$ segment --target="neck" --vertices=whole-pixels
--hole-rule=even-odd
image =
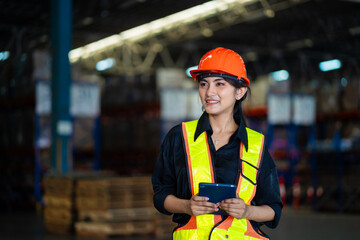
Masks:
[[[232,114],[212,115],[209,114],[209,121],[213,131],[213,133],[217,133],[234,132],[238,127],[238,126],[235,122]]]

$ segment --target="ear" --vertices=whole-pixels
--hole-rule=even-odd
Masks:
[[[245,94],[247,91],[247,87],[242,87],[238,89],[236,89],[236,91],[235,96],[236,100],[240,100]]]

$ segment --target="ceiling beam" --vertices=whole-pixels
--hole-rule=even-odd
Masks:
[[[116,62],[115,66],[105,71],[111,73],[145,72],[150,70],[157,54],[161,54],[162,60],[169,59],[169,54],[161,53],[169,44],[190,39],[195,39],[201,37],[211,37],[214,32],[231,25],[264,17],[274,17],[276,12],[293,6],[310,0],[281,0],[277,1],[255,0],[219,0],[217,1],[210,1],[194,7],[142,25],[97,41],[73,50],[69,54],[70,62],[79,64],[87,69],[94,69],[97,62],[106,58],[114,58]],[[127,51],[129,58],[127,59],[119,57],[124,55],[123,51]]]

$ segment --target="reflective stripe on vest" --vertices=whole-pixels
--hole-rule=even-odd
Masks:
[[[177,240],[194,239],[212,239],[216,240],[225,239],[244,239],[248,240],[259,239],[268,239],[255,232],[250,223],[247,219],[237,219],[231,216],[222,221],[220,215],[204,214],[196,217],[192,216],[187,224],[176,229],[173,235],[173,239]],[[206,132],[203,132],[194,142],[194,138],[198,120],[187,122],[182,124],[184,144],[187,158],[189,181],[191,187],[192,195],[196,195],[199,190],[199,182],[214,182],[214,177],[213,166]],[[246,204],[250,204],[256,192],[256,186],[258,170],[261,162],[264,136],[256,131],[246,128],[248,139],[248,150],[247,152],[242,143],[240,147],[240,157],[242,164],[242,171],[237,186],[237,195],[244,200]]]
[[[199,190],[199,183],[203,182],[214,183],[214,178],[211,156],[209,148],[207,135],[204,131],[195,142],[194,137],[197,124],[197,120],[182,124],[183,136],[186,154],[188,171],[189,181],[191,187],[192,195],[196,195]],[[196,217],[192,216],[186,225],[177,229],[174,233],[173,239],[208,239],[210,232],[215,224],[219,223],[221,220],[221,215],[205,214]]]

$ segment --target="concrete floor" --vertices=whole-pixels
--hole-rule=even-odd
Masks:
[[[317,213],[311,213],[306,211],[294,212],[288,208],[284,213],[279,225],[277,229],[271,230],[264,227],[263,230],[270,236],[272,240],[327,240],[360,239],[360,215],[331,214]],[[0,240],[84,240],[89,238],[81,238],[74,236],[59,235],[47,233],[44,229],[43,225],[43,221],[41,217],[35,214],[29,213],[0,213]],[[112,238],[110,239],[129,240],[160,240],[153,236],[133,236],[131,237]]]
[[[262,229],[267,233],[268,233],[272,240],[347,240],[360,240],[360,215],[337,214],[323,213],[312,213],[305,211],[297,212],[293,212],[289,208],[283,215],[279,225],[275,230]]]

